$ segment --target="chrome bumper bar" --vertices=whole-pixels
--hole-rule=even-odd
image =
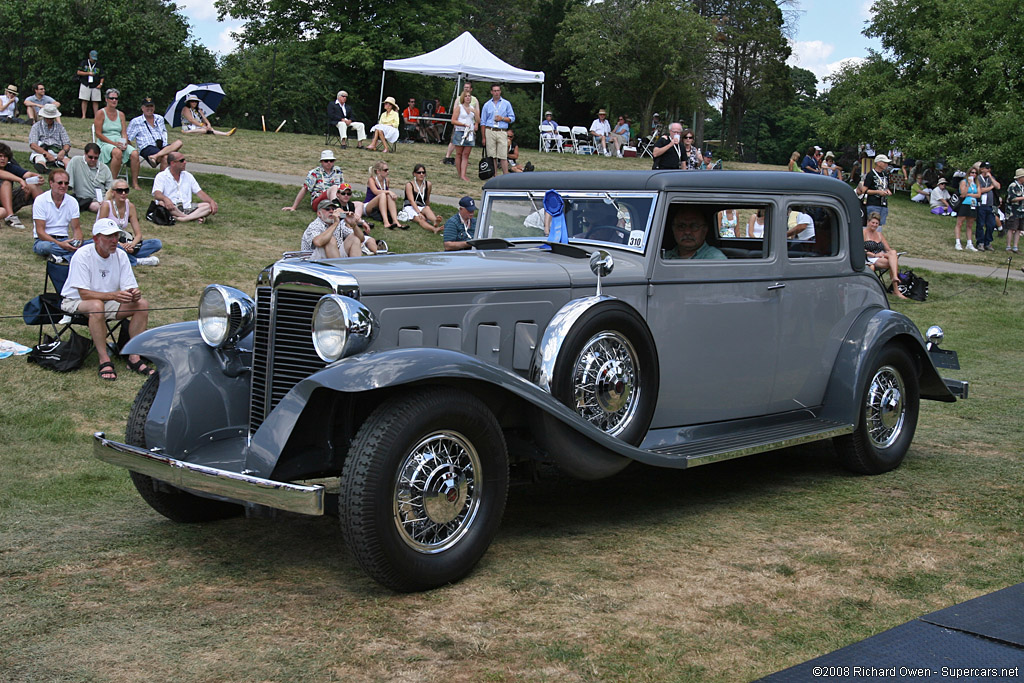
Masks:
[[[197,491],[274,508],[309,515],[324,515],[324,487],[320,485],[309,486],[275,481],[181,461],[140,448],[106,439],[104,432],[95,432],[94,437],[94,454],[98,459],[165,482],[175,487]]]

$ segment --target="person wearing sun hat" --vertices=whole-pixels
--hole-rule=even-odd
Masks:
[[[936,183],[936,187],[931,190],[929,197],[930,212],[935,215],[943,215],[947,216],[952,215],[953,211],[950,202],[951,196],[947,189],[947,180],[940,177]]]
[[[383,146],[383,152],[394,152],[392,145],[398,141],[400,120],[395,99],[389,95],[383,102],[384,111],[381,115],[377,124],[371,128],[373,136],[367,149],[376,150],[378,143]]]
[[[592,123],[589,129],[590,134],[598,144],[599,150],[604,156],[609,157],[614,153],[618,156],[618,141],[610,134],[612,133],[611,126],[607,119],[607,114],[606,110],[602,108],[597,112],[597,117]]]
[[[77,250],[71,261],[67,279],[61,291],[61,309],[70,315],[88,314],[90,335],[97,352],[100,378],[109,382],[118,379],[106,346],[107,330],[105,320],[120,320],[129,317],[128,336],[133,338],[148,327],[148,301],[143,298],[126,253],[117,247],[122,231],[114,221],[108,218],[100,218],[95,221],[92,231],[93,240]],[[136,353],[127,357],[128,368],[142,375],[151,375],[155,369]]]
[[[19,101],[17,87],[11,83],[0,96],[0,122],[9,123],[24,123],[24,121],[17,116],[17,105]]]
[[[1019,254],[1019,242],[1021,234],[1024,230],[1024,168],[1017,168],[1014,173],[1014,181],[1007,186],[1005,206],[1007,207],[1007,215],[1004,225],[1006,232],[1006,251]]]
[[[336,160],[334,152],[328,148],[320,153],[320,165],[309,171],[304,182],[290,207],[281,207],[286,211],[295,211],[306,194],[310,194],[311,208],[316,211],[316,202],[325,198],[334,199],[337,195],[338,189],[344,182],[343,172],[340,167],[335,165]]]
[[[36,165],[36,170],[43,172],[53,168],[64,168],[66,159],[69,155],[71,147],[70,139],[66,130],[58,120],[60,113],[56,105],[51,103],[44,106],[39,110],[39,120],[31,126],[28,140],[31,151],[30,162]]]

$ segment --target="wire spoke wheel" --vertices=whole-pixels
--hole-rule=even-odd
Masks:
[[[871,381],[867,392],[865,417],[868,437],[876,448],[887,448],[895,442],[901,434],[906,415],[904,400],[905,388],[901,374],[894,367],[887,365],[878,369]]]
[[[593,336],[584,344],[577,357],[572,370],[572,380],[574,395],[574,408],[579,415],[601,430],[612,435],[617,435],[629,424],[636,412],[640,399],[640,388],[637,381],[639,363],[635,349],[626,337],[617,331],[603,331]]]
[[[462,434],[452,431],[444,431],[428,435],[413,447],[400,467],[394,491],[394,521],[401,539],[416,551],[429,554],[441,552],[453,546],[471,529],[481,505],[477,493],[477,479],[482,473],[480,458],[472,444]]]

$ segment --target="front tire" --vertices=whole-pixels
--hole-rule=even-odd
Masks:
[[[878,474],[895,469],[901,464],[913,439],[918,418],[920,401],[918,379],[912,360],[904,350],[895,346],[888,346],[881,351],[866,378],[861,394],[861,405],[857,424],[854,433],[833,439],[836,449],[844,466],[857,473]]]
[[[185,523],[193,523],[211,521],[237,516],[243,512],[242,506],[225,502],[196,496],[137,472],[129,472],[134,485],[141,496],[155,511],[173,521]],[[126,430],[126,444],[144,448],[149,448],[145,438],[145,424],[159,387],[159,373],[154,373],[148,377],[136,397],[128,418]]]
[[[460,580],[473,569],[495,536],[504,511],[508,485],[508,460],[504,438],[497,420],[484,403],[465,391],[439,387],[407,391],[379,405],[360,428],[349,450],[341,478],[340,515],[344,536],[358,563],[373,579],[393,590],[405,592],[431,589]]]

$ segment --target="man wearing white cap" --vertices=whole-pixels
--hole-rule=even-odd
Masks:
[[[70,139],[66,130],[58,120],[60,116],[60,112],[55,104],[50,103],[42,107],[39,111],[39,120],[31,126],[29,137],[29,145],[31,150],[30,161],[35,164],[40,172],[46,172],[47,168],[64,168],[66,159],[69,154],[71,147]]]
[[[133,337],[145,330],[148,324],[148,302],[142,297],[126,253],[117,247],[121,230],[112,219],[102,218],[96,220],[92,232],[94,241],[81,247],[71,260],[68,277],[62,290],[62,310],[69,314],[86,314],[89,318],[89,331],[99,359],[99,378],[109,381],[116,380],[117,376],[106,347],[106,320],[131,319],[128,328],[129,337]],[[140,356],[133,354],[127,358],[127,368],[144,375],[151,375],[155,370]]]
[[[335,199],[339,189],[344,182],[343,171],[335,165],[336,160],[333,150],[326,149],[321,152],[320,159],[320,166],[312,169],[308,173],[304,184],[300,189],[290,207],[281,207],[286,211],[295,211],[306,194],[310,194],[311,206],[315,211],[316,202],[326,199]]]
[[[874,158],[873,169],[863,177],[857,190],[859,194],[866,194],[867,213],[874,211],[880,214],[880,225],[885,226],[888,211],[887,199],[892,193],[888,186],[889,182],[888,166],[891,160],[884,154],[879,154]]]

